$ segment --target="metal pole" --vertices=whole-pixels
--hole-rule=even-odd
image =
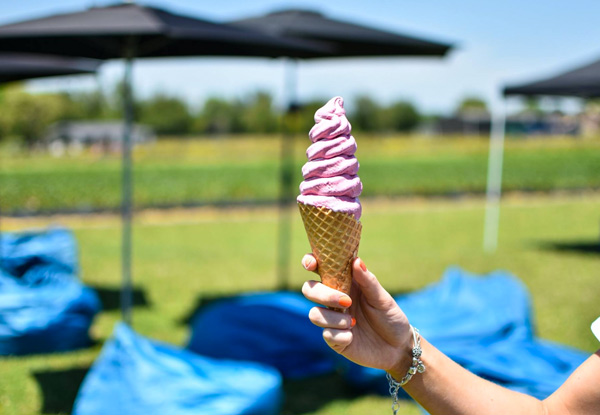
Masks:
[[[2,200],[0,197],[0,269],[2,268],[3,260],[3,241],[4,237],[2,233],[2,218],[1,220],[2,214],[2,208],[1,204]],[[2,186],[2,184],[0,181],[0,186]]]
[[[293,178],[293,155],[294,133],[293,129],[284,121],[288,120],[288,115],[294,117],[295,115],[297,80],[297,60],[293,59],[286,59],[285,64],[285,89],[287,92],[287,103],[282,120],[282,133],[280,159],[281,163],[280,172],[280,193],[278,206],[279,210],[278,251],[277,272],[278,284],[278,288],[282,290],[289,289],[289,277],[291,242],[291,207],[294,199]]]
[[[124,127],[122,145],[122,202],[121,207],[122,229],[122,275],[121,308],[122,318],[124,322],[131,326],[132,322],[131,307],[132,309],[132,265],[131,261],[132,233],[132,195],[133,191],[132,174],[132,144],[131,139],[134,115],[133,110],[132,81],[132,70],[134,51],[134,39],[129,39],[126,49],[125,60],[125,67],[123,85]]]
[[[2,232],[3,225],[2,220],[2,199],[0,196],[0,270],[1,270],[3,262],[4,249],[3,248],[3,241],[5,237]],[[0,187],[3,186],[2,178],[1,174],[0,175]],[[1,168],[0,167],[0,172],[3,173],[3,169]]]
[[[498,243],[500,205],[502,181],[504,142],[505,139],[506,109],[504,104],[498,110],[493,113],[492,118],[489,155],[486,198],[486,205],[483,248],[485,252],[492,253],[496,251]]]

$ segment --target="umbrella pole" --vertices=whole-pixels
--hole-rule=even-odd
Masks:
[[[504,107],[493,113],[492,119],[488,167],[485,220],[484,229],[484,236],[483,247],[485,252],[492,253],[496,251],[498,243],[499,220],[502,179],[506,116]]]
[[[122,203],[121,207],[122,227],[122,275],[121,308],[122,320],[131,327],[132,321],[131,309],[132,307],[132,267],[131,263],[132,231],[132,195],[133,191],[132,174],[132,145],[131,138],[133,126],[133,119],[132,74],[132,70],[134,51],[133,39],[130,39],[126,48],[125,59],[125,66],[123,84],[124,126],[122,145]]]
[[[283,132],[281,141],[280,158],[281,163],[280,172],[280,190],[279,203],[278,256],[277,267],[278,289],[283,290],[289,289],[289,279],[291,236],[291,207],[294,195],[293,184],[293,155],[294,131],[285,121],[289,122],[288,115],[295,116],[294,111],[296,100],[297,72],[297,61],[294,59],[285,60],[285,89],[287,92],[287,103],[282,120],[282,128]]]
[[[1,220],[2,214],[2,210],[1,203],[0,204],[0,270],[2,269],[3,259],[3,239],[4,237],[2,231],[2,218]],[[0,201],[1,202],[1,198]]]

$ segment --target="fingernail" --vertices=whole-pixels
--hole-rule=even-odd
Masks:
[[[353,316],[351,319],[351,328],[353,328],[356,324],[356,320]]]
[[[308,269],[311,264],[313,263],[313,259],[310,257],[305,257],[304,259],[303,257],[302,263],[305,269]]]
[[[361,258],[359,261],[359,265],[363,272],[366,272],[367,270],[367,268],[365,264],[362,260]]]
[[[351,298],[349,296],[345,295],[339,299],[339,305],[345,308],[347,308],[351,306],[352,302]]]

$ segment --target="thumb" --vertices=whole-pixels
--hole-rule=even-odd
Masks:
[[[383,287],[372,272],[368,271],[364,263],[360,258],[356,258],[353,263],[353,278],[360,288],[367,302],[373,307],[380,309],[389,307],[391,303],[389,302],[395,303],[392,297]]]

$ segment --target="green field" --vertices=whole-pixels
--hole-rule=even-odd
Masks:
[[[195,205],[222,203],[272,202],[277,199],[279,190],[280,142],[278,136],[264,137],[243,136],[212,139],[164,140],[137,148],[135,152],[134,201],[136,207]],[[422,196],[480,193],[485,191],[489,141],[485,138],[438,138],[374,137],[358,137],[359,148],[357,154],[361,164],[360,176],[364,182],[364,197],[417,195]],[[104,156],[86,152],[80,155],[55,159],[43,153],[30,154],[0,149],[0,205],[3,212],[10,214],[61,211],[91,211],[117,209],[120,202],[120,161],[118,155]],[[553,138],[509,139],[506,144],[504,190],[544,191],[562,189],[600,188],[600,139],[585,140]],[[305,161],[304,151],[309,143],[308,138],[298,137],[294,143],[294,189],[301,182],[300,167]]]
[[[511,196],[503,202],[499,248],[495,254],[483,254],[481,247],[484,204],[479,198],[465,199],[459,202],[422,200],[400,201],[367,200],[364,205],[363,232],[360,255],[390,291],[415,290],[437,280],[448,266],[455,264],[474,272],[482,273],[496,269],[506,269],[520,277],[532,293],[537,331],[540,336],[592,352],[599,347],[588,327],[598,313],[598,270],[600,255],[568,249],[598,243],[598,227],[600,219],[600,194],[590,192],[585,196]],[[185,344],[189,328],[181,322],[202,297],[243,291],[273,289],[277,283],[275,270],[277,219],[276,210],[270,209],[203,209],[144,212],[137,216],[134,228],[134,284],[144,294],[148,304],[134,309],[134,327],[142,334],[179,345]],[[93,337],[99,341],[98,345],[78,352],[18,358],[0,358],[0,415],[67,413],[86,368],[92,363],[119,317],[117,309],[100,313],[92,329]],[[4,218],[3,227],[14,229],[43,225],[53,221],[72,227],[80,244],[83,281],[93,286],[118,291],[120,270],[119,255],[120,229],[118,219],[109,215],[19,219]],[[342,384],[336,375],[304,382],[285,382],[286,398],[283,414],[388,414],[391,402],[387,397],[355,395]],[[294,214],[292,249],[291,287],[298,288],[310,276],[300,267],[300,259],[309,247],[298,215]],[[410,415],[419,414],[415,405],[404,403],[399,413]]]

